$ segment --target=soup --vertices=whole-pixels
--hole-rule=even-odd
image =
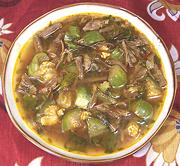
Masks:
[[[126,20],[108,15],[92,14],[73,15],[53,23],[50,22],[49,26],[36,33],[24,46],[17,60],[14,75],[14,93],[19,110],[22,117],[29,127],[35,132],[44,140],[50,144],[63,149],[77,153],[89,155],[99,155],[116,152],[127,148],[138,142],[150,129],[156,120],[160,112],[166,92],[166,82],[161,64],[161,60],[153,46],[142,33],[137,30]]]

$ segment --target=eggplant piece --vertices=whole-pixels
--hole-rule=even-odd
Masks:
[[[64,40],[66,42],[71,42],[80,38],[80,31],[79,27],[75,26],[70,26],[68,30],[65,35]]]
[[[84,123],[81,119],[81,117],[82,111],[79,109],[73,109],[75,110],[71,110],[66,113],[65,114],[62,119],[62,123],[61,128],[62,126],[62,132],[73,131],[75,131],[75,129],[83,128],[85,124]]]
[[[88,120],[87,118],[88,133],[90,138],[93,138],[101,135],[107,132],[108,130],[107,126],[105,124],[104,125],[102,121],[96,118],[89,118]]]
[[[86,32],[83,37],[79,42],[86,45],[90,45],[94,44],[98,42],[104,41],[106,39],[97,31],[88,31],[90,32]]]
[[[123,69],[119,66],[117,65],[115,65],[110,68],[108,80],[113,88],[118,88],[122,87],[127,84],[127,75]]]
[[[118,61],[122,61],[123,57],[123,53],[121,49],[118,47],[116,47],[112,52],[111,54],[111,58]]]
[[[106,103],[116,104],[117,102],[117,100],[108,95],[104,93],[100,90],[98,90],[97,95],[98,100],[102,101]]]
[[[152,118],[153,116],[153,106],[148,102],[141,99],[139,100],[134,103],[133,103],[132,107],[132,111],[140,118],[145,119],[143,120],[148,120]]]
[[[87,108],[89,103],[91,99],[91,94],[89,89],[83,86],[81,86],[77,88],[76,93],[77,98],[76,96],[76,98],[75,105],[79,107],[80,108],[86,109]]]
[[[43,52],[39,53],[35,54],[35,55],[32,60],[30,64],[28,66],[28,75],[31,76],[36,76],[38,69],[39,71],[40,64],[44,61],[48,61],[49,59],[46,53]]]

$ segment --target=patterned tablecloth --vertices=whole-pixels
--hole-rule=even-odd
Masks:
[[[13,125],[5,110],[4,104],[2,96],[1,83],[0,85],[0,166],[44,166],[78,166],[82,165],[87,166],[93,164],[83,164],[73,163],[57,157],[55,157],[39,149],[22,136]],[[180,88],[178,88],[173,110],[170,116],[156,136],[142,149],[133,155],[123,159],[105,164],[108,166],[117,166],[121,165],[128,166],[150,165],[161,166],[161,165],[168,166],[166,165],[174,166],[180,164]],[[64,5],[81,2],[86,2],[83,0],[0,0],[0,75],[2,71],[2,63],[12,42],[21,30],[34,19],[47,12],[53,9]],[[174,62],[177,75],[180,75],[180,63],[178,50],[180,50],[180,11],[170,10],[163,6],[160,1],[156,0],[153,1],[149,0],[92,0],[91,2],[96,2],[112,4],[118,6],[128,9],[140,16],[147,21],[164,40],[167,45]],[[174,3],[180,2],[178,0]]]

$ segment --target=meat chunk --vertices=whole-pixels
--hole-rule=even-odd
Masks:
[[[156,55],[152,54],[147,57],[146,66],[148,70],[149,70],[153,69],[155,64],[154,61],[154,56]]]
[[[158,65],[155,64],[153,71],[153,73],[152,73],[155,79],[156,80],[157,80],[160,86],[160,87],[164,88],[166,85],[166,80],[162,72],[159,68]]]
[[[33,84],[27,74],[25,73],[22,77],[22,78],[17,89],[18,92],[22,94],[27,94],[36,95],[37,91],[37,89]]]
[[[156,55],[153,54],[149,55],[146,62],[146,66],[149,71],[150,74],[153,79],[155,79],[159,84],[161,88],[162,86],[162,88],[166,86],[166,80],[162,72],[159,67],[155,62],[154,60],[155,56]]]
[[[123,96],[129,99],[133,99],[133,100],[137,98],[142,95],[144,91],[143,92],[143,87],[135,85],[132,85],[128,87],[123,90]]]
[[[94,107],[94,108],[101,112],[107,113],[110,117],[120,119],[118,118],[125,117],[126,117],[130,115],[130,112],[126,111],[128,110],[117,108],[111,108],[113,107],[107,104],[101,104]]]
[[[129,67],[133,67],[134,65],[135,62],[136,64],[137,60],[133,52],[129,50],[129,49],[125,41],[123,39],[122,43],[122,47],[125,53],[125,60],[127,65],[129,65]]]
[[[141,80],[144,78],[145,78],[145,77],[147,74],[147,70],[144,66],[139,63],[135,66],[134,70],[130,76],[131,83]]]
[[[37,35],[36,34],[33,38],[33,44],[36,52],[39,53],[37,52],[42,52],[43,51],[43,47],[42,42],[39,36]]]
[[[109,20],[105,19],[107,20],[102,20],[98,19],[96,20],[92,20],[87,23],[86,24],[83,28],[84,31],[88,31],[97,30],[103,27],[109,23]]]
[[[81,58],[80,56],[76,58],[75,61],[79,74],[78,76],[81,81],[84,77],[83,68],[82,60],[82,56]]]
[[[90,57],[86,54],[83,56],[83,64],[85,71],[89,71],[89,70],[91,66],[92,61]]]
[[[64,44],[62,40],[62,34],[59,34],[50,44],[48,51],[47,49],[48,54],[52,59],[56,57],[60,56],[60,55],[64,50]]]
[[[100,33],[105,33],[110,32],[114,30],[114,25],[111,25],[107,26],[99,30]]]
[[[54,33],[58,30],[62,28],[62,24],[60,23],[56,23],[44,29],[43,31],[39,32],[38,36],[39,34],[39,38],[40,37],[44,39],[47,39],[48,38]]]

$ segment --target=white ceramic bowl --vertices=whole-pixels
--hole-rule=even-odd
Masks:
[[[160,38],[155,32],[146,22],[136,15],[124,9],[105,5],[99,4],[86,3],[82,4],[77,4],[56,9],[40,17],[27,26],[18,36],[13,43],[6,61],[4,73],[3,78],[3,89],[6,106],[10,117],[12,121],[25,137],[40,148],[54,155],[63,157],[68,159],[89,162],[96,162],[109,161],[121,158],[129,155],[141,148],[152,138],[162,125],[168,116],[172,106],[174,100],[176,89],[176,81],[174,71],[169,54],[163,42]],[[163,104],[162,110],[154,125],[150,130],[140,141],[128,148],[118,152],[112,154],[108,154],[100,156],[94,156],[82,155],[69,152],[53,146],[45,142],[28,127],[21,117],[18,111],[12,89],[13,73],[15,67],[15,63],[18,56],[22,48],[29,38],[39,30],[42,29],[49,24],[50,21],[54,21],[60,18],[71,15],[82,13],[98,13],[116,16],[126,19],[140,31],[153,43],[159,54],[162,60],[162,64],[164,69],[164,74],[167,80],[167,95],[164,101],[164,106]]]

